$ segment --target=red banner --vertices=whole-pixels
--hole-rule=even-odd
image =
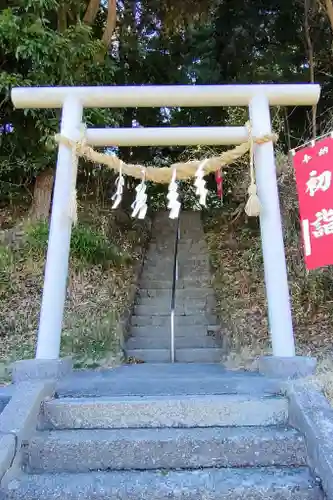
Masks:
[[[222,201],[223,195],[223,181],[221,169],[220,169],[215,172],[215,177],[217,188],[217,194],[221,201]]]
[[[317,141],[312,145],[303,148],[296,151],[293,158],[299,202],[299,206],[303,240],[305,263],[308,270],[326,266],[333,264],[333,137],[327,137]]]

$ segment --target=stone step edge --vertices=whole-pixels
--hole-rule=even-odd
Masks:
[[[286,425],[288,420],[288,401],[286,397],[266,395],[222,395],[178,396],[148,396],[144,398],[139,396],[86,398],[62,398],[45,401],[43,411],[44,420],[54,429],[82,429],[128,428],[175,427],[226,427],[238,425],[257,426]]]
[[[224,353],[222,348],[218,346],[215,347],[175,347],[176,361],[178,361],[177,357],[177,353],[181,355],[182,354],[187,354],[187,356],[190,354],[209,354],[211,351],[211,355],[217,351],[221,351],[221,357]],[[133,349],[126,349],[127,355],[137,357],[140,359],[140,355],[147,355],[147,354],[151,355],[155,354],[159,355],[158,358],[163,354],[168,353],[168,360],[170,357],[170,349],[166,348],[150,348],[152,349],[144,348],[135,348]],[[187,361],[180,361],[183,363],[187,363]],[[157,359],[156,363],[160,362]],[[198,360],[197,363],[201,363]],[[211,362],[214,363],[214,361]]]
[[[75,500],[81,498],[90,498],[126,500],[131,497],[140,500],[154,500],[159,499],[182,500],[184,491],[191,492],[190,500],[199,500],[206,497],[212,500],[236,500],[250,498],[254,500],[264,499],[297,500],[319,500],[323,499],[321,487],[311,476],[307,467],[294,468],[272,467],[263,468],[227,469],[205,469],[198,475],[197,471],[174,471],[166,473],[159,471],[141,471],[98,472],[75,474],[62,473],[58,474],[27,475],[23,473],[9,484],[8,497],[12,500],[34,500],[39,497],[45,500],[50,500],[57,497],[61,491],[61,497],[65,500]],[[96,488],[99,494],[96,498]]]
[[[175,363],[220,363],[223,357],[226,353],[224,349],[220,347],[214,347],[208,348],[202,347],[204,348],[175,348]],[[145,363],[170,363],[170,349],[132,349],[126,351],[126,353],[128,358],[134,358]]]
[[[199,289],[201,293],[208,292],[212,294],[214,294],[214,288],[211,286],[207,286],[205,287],[200,287]],[[194,286],[193,287],[189,287],[182,289],[182,292],[185,293],[185,292],[189,293],[194,291],[196,292],[198,291],[198,287]],[[139,293],[140,291],[145,293],[154,290],[152,291],[156,291],[156,289],[141,287],[139,287],[138,289]],[[170,291],[171,293],[171,288]]]
[[[93,470],[117,470],[198,469],[212,467],[225,468],[229,467],[270,466],[306,466],[306,451],[304,439],[295,429],[272,427],[221,427],[201,428],[128,429],[121,431],[117,429],[89,430],[66,430],[46,432],[38,432],[31,440],[28,447],[24,449],[23,463],[27,466],[29,472],[87,472]],[[150,452],[142,457],[143,446]],[[74,455],[78,460],[73,460]]]
[[[128,341],[126,345],[126,350],[131,351],[138,349],[139,350],[152,349],[156,348],[157,349],[169,348],[171,343],[170,336],[162,338],[146,336],[132,336]],[[209,337],[201,336],[197,336],[193,339],[189,339],[186,337],[175,336],[175,350],[184,349],[207,349],[211,348],[215,349],[220,347],[216,343],[215,339]]]
[[[217,332],[221,330],[221,325],[217,324],[215,325],[207,323],[209,324],[177,325],[177,326],[181,328],[204,328],[208,330],[206,331],[213,332]],[[166,318],[170,318],[170,314],[161,314],[157,316],[155,315],[148,316],[150,315],[133,315],[132,317],[133,319],[138,318],[145,318],[143,319],[161,317]],[[142,329],[146,328],[155,329],[155,328],[160,329],[164,329],[167,327],[164,325],[152,325],[146,324],[148,325],[132,325],[133,328],[138,328]],[[179,314],[175,313],[175,318],[185,317],[189,317],[193,316],[196,317],[196,315],[186,314],[187,315]]]

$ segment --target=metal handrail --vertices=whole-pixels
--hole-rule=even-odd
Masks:
[[[177,224],[175,242],[174,254],[173,273],[172,289],[171,300],[171,311],[170,320],[171,326],[170,353],[171,363],[175,363],[175,328],[174,321],[175,317],[176,287],[176,283],[178,280],[178,244],[180,237],[180,216],[177,219]]]

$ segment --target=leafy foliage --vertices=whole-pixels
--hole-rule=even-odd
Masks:
[[[55,163],[55,151],[48,138],[58,129],[60,114],[53,110],[14,110],[10,100],[10,90],[13,85],[167,84],[176,83],[189,84],[267,82],[296,82],[309,80],[309,64],[304,31],[304,8],[300,0],[291,7],[288,1],[238,0],[234,2],[215,0],[188,1],[122,0],[117,1],[118,20],[110,50],[106,51],[102,38],[107,13],[105,5],[101,2],[93,24],[84,24],[83,19],[89,2],[81,0],[67,2],[52,0],[27,1],[23,0],[12,0],[9,5],[5,4],[0,12],[0,57],[2,62],[0,78],[0,127],[12,122],[15,132],[8,133],[0,132],[1,162],[0,182],[12,185],[28,185],[38,172]],[[193,109],[172,109],[167,112],[163,109],[89,110],[84,117],[88,124],[131,127],[135,122],[143,126],[184,125],[219,125],[225,123],[239,124],[241,120],[235,120],[234,110],[198,107]],[[326,78],[332,71],[332,61],[327,56],[331,49],[332,34],[325,12],[314,10],[311,20],[311,33],[316,56],[316,79],[323,84],[323,97],[318,112],[319,127],[323,128],[327,122],[327,110],[333,106],[332,82]],[[120,148],[120,154],[124,160],[161,163],[175,160],[184,148],[143,147],[139,148]],[[280,111],[281,117],[288,116],[288,127],[282,127],[294,145],[307,132],[305,124],[309,122],[309,110],[301,108],[290,112]]]
[[[13,132],[3,131],[0,135],[0,143],[2,154],[0,180],[20,184],[30,179],[47,166],[55,162],[55,148],[50,146],[49,137],[57,131],[60,117],[59,112],[52,110],[14,110],[10,100],[10,90],[14,86],[73,85],[101,84],[112,81],[115,69],[112,59],[106,57],[105,48],[100,39],[95,36],[91,27],[75,21],[62,31],[58,29],[57,19],[59,3],[52,0],[41,0],[37,2],[28,2],[17,0],[12,7],[3,9],[0,13],[0,55],[2,62],[2,70],[0,76],[0,98],[1,106],[0,125],[12,124]],[[90,110],[85,117],[88,123],[94,122],[101,123],[107,120],[110,124],[114,121],[111,112],[103,110]]]
[[[83,264],[102,265],[104,268],[109,266],[110,264],[118,266],[129,263],[131,259],[128,253],[121,251],[119,247],[111,243],[103,232],[95,230],[87,225],[78,225],[73,228],[71,239],[71,255]],[[44,256],[48,245],[49,228],[47,222],[41,221],[28,227],[27,231],[26,246],[29,251],[34,252],[41,252]]]

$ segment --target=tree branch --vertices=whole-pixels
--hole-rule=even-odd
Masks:
[[[332,0],[318,0],[319,6],[323,8],[325,11],[330,22],[331,28],[333,32],[333,4]]]
[[[310,80],[313,84],[315,80],[315,70],[314,51],[310,31],[309,15],[311,0],[304,0],[304,24],[305,36],[307,44],[308,50],[309,67],[310,73]],[[316,138],[317,124],[317,106],[313,104],[312,109],[312,122],[311,126],[312,130],[312,136],[314,140]]]
[[[100,5],[100,0],[90,0],[84,16],[83,21],[85,24],[92,25],[94,22],[98,13]]]
[[[108,10],[106,24],[104,32],[102,38],[102,42],[107,46],[105,47],[109,47],[116,25],[117,17],[117,7],[116,0],[108,0]]]

